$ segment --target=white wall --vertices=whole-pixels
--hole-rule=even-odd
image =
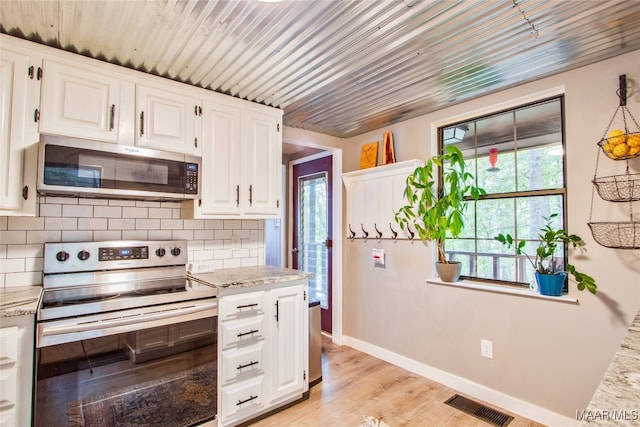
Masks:
[[[225,268],[260,265],[264,265],[264,220],[180,220],[180,203],[170,203],[53,197],[40,197],[40,216],[35,218],[21,217],[0,217],[0,287],[37,285],[42,283],[43,247],[44,242],[76,241],[133,240],[153,240],[186,239],[188,243],[189,260],[211,263],[216,268]],[[232,237],[240,237],[240,245],[232,241]]]
[[[434,124],[454,118],[468,117],[529,98],[534,94],[564,89],[566,104],[568,230],[583,237],[587,243],[587,253],[570,252],[570,262],[597,279],[599,291],[597,296],[578,292],[573,284],[569,295],[579,299],[579,304],[575,305],[460,288],[426,284],[425,279],[435,277],[432,270],[433,246],[426,247],[419,242],[381,242],[387,256],[385,269],[374,268],[370,260],[371,250],[378,243],[344,239],[344,331],[346,343],[438,376],[502,407],[551,424],[576,419],[576,410],[585,409],[640,306],[640,250],[618,250],[603,248],[593,240],[588,226],[594,173],[600,140],[618,104],[616,93],[619,74],[626,74],[634,89],[627,105],[636,118],[640,118],[640,50],[610,60],[500,92],[344,141],[344,171],[357,170],[361,144],[383,139],[383,131],[393,131],[397,161],[429,157],[435,144]],[[629,205],[601,201],[596,194],[592,221],[629,221]],[[598,176],[625,173],[625,163],[610,160],[600,155]],[[480,357],[480,339],[493,340],[494,359]],[[629,162],[631,173],[640,173],[640,157]],[[635,218],[640,220],[640,203],[634,203]]]

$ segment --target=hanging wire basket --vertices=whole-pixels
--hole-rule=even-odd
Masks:
[[[626,74],[619,76],[619,88],[617,92],[619,99],[619,104],[612,117],[611,120],[598,144],[607,157],[614,160],[626,160],[635,158],[640,156],[640,126],[627,107],[627,85]],[[623,123],[623,129],[614,129],[610,130],[615,118],[620,111]],[[627,118],[635,125],[635,131],[629,129]]]
[[[624,132],[618,133],[616,129],[608,133],[608,137],[603,137],[598,143],[602,150],[610,159],[617,160],[626,160],[635,158],[640,156],[640,132]]]
[[[595,186],[599,195],[603,200],[615,202],[623,202],[640,201],[640,174],[625,174],[623,175],[615,175],[611,176],[594,178],[592,182]]]
[[[608,248],[623,249],[640,249],[640,221],[631,221],[627,222],[589,222],[588,224],[591,230],[594,240],[599,244]]]

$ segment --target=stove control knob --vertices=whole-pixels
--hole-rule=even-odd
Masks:
[[[90,254],[88,251],[84,250],[83,250],[79,252],[77,256],[79,260],[84,261],[85,261],[90,258]]]
[[[69,253],[65,251],[59,251],[56,255],[56,259],[61,262],[64,262],[68,260],[69,258]]]
[[[166,254],[166,250],[163,248],[157,248],[155,252],[158,257],[162,257]]]
[[[171,249],[171,254],[174,256],[176,256],[180,255],[181,251],[182,250],[178,247],[175,247]]]

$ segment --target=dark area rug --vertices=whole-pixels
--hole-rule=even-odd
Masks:
[[[144,426],[163,427],[185,427],[213,418],[216,413],[216,361],[195,368],[165,377],[160,381],[150,381],[112,392],[91,397],[78,401],[70,402],[68,407],[69,427],[140,427]]]

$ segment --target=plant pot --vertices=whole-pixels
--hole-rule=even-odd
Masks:
[[[436,262],[436,270],[441,280],[445,282],[454,282],[458,280],[460,276],[462,266],[460,262],[453,261],[449,263]]]
[[[563,290],[567,274],[566,272],[560,272],[553,274],[542,274],[535,272],[536,281],[538,285],[538,289],[540,294],[550,296],[560,296],[563,294]]]

